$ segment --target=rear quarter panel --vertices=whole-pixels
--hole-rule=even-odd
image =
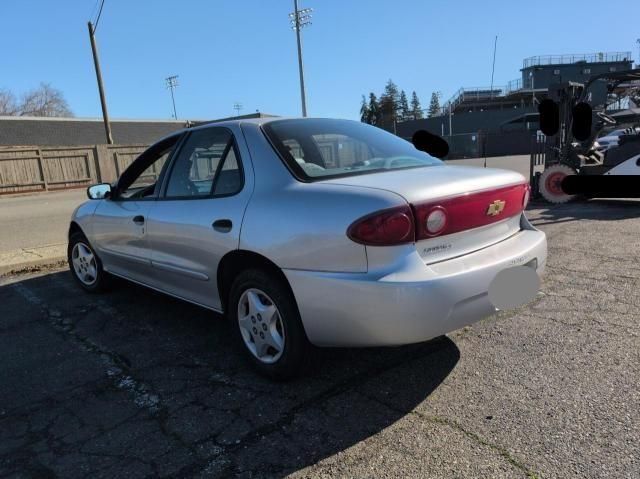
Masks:
[[[256,192],[252,198],[245,215],[239,248],[260,253],[268,258],[281,268],[337,272],[367,272],[366,247],[350,240],[346,233],[349,226],[357,219],[375,211],[400,205],[406,202],[400,197],[392,193],[362,188],[330,185],[293,183],[277,191]]]

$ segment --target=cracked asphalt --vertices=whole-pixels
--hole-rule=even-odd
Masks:
[[[306,377],[291,383],[272,383],[254,374],[229,342],[228,326],[213,313],[125,282],[104,296],[83,294],[64,269],[0,278],[0,477],[128,477],[509,477],[602,477],[631,478],[640,477],[640,325],[640,201],[593,200],[587,203],[547,207],[540,204],[532,206],[528,217],[549,235],[549,258],[541,295],[534,303],[426,343],[391,349],[320,350]]]

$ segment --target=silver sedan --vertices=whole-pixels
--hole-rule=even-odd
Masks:
[[[352,121],[324,119],[264,119],[213,123],[181,131],[155,143],[131,164],[115,183],[90,186],[87,201],[74,212],[70,226],[68,256],[70,268],[79,285],[90,293],[104,290],[115,275],[226,315],[231,322],[238,346],[261,372],[275,378],[288,378],[300,371],[311,346],[390,346],[424,341],[477,321],[510,303],[517,307],[535,294],[524,270],[539,278],[546,261],[546,236],[527,221],[524,212],[530,190],[523,176],[511,171],[448,165],[382,129]],[[506,270],[515,273],[499,279]]]

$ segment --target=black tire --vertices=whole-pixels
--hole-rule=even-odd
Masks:
[[[76,232],[70,235],[67,253],[68,264],[73,277],[80,286],[86,291],[90,293],[100,293],[108,290],[111,285],[111,277],[103,268],[100,259],[91,245],[82,232]],[[82,245],[90,251],[95,259],[95,271],[96,269],[95,281],[89,283],[81,279],[76,271],[73,262],[73,255],[74,247],[79,244]]]
[[[231,287],[226,315],[237,345],[256,370],[262,374],[274,380],[287,380],[298,376],[303,369],[308,363],[311,348],[303,327],[295,300],[289,288],[277,275],[258,269],[248,269],[236,276]],[[244,293],[250,289],[258,289],[265,293],[277,308],[284,333],[284,347],[280,356],[276,361],[268,364],[258,359],[245,343],[240,325],[238,312],[240,300]]]

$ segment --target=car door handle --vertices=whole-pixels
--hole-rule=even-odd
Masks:
[[[212,226],[216,231],[224,233],[230,232],[232,228],[232,221],[228,219],[220,219],[213,222]]]
[[[132,221],[136,224],[141,225],[143,225],[145,221],[144,217],[140,215],[136,216],[135,216]]]

